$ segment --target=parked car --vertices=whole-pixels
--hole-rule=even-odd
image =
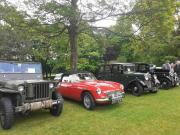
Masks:
[[[59,81],[60,80],[62,75],[63,75],[63,73],[59,73],[55,75],[54,79],[55,81]]]
[[[3,61],[0,61],[0,117],[1,125],[3,129],[8,129],[12,127],[14,118],[15,117],[15,113],[27,114],[28,112],[37,110],[42,109],[49,109],[51,114],[54,116],[58,116],[61,114],[63,107],[63,99],[61,95],[55,90],[55,87],[54,82],[50,81],[43,80],[42,77],[42,72],[41,65],[40,63],[26,62]]]
[[[131,91],[133,95],[138,96],[142,95],[144,91],[146,91],[150,92],[155,93],[158,91],[158,86],[157,88],[158,82],[157,78],[152,78],[152,76],[148,73],[140,73],[135,71],[135,64],[129,63],[114,63],[112,64],[106,64],[101,66],[98,76],[99,79],[109,80],[117,82],[121,82],[124,86],[125,87],[125,91]],[[155,81],[152,80],[154,79]]]
[[[156,66],[152,64],[142,63],[136,63],[136,71],[139,72],[145,73],[149,72],[152,75],[156,75],[158,80],[160,81],[160,87],[164,89],[169,89],[169,88],[177,86],[179,83],[179,79],[176,73],[175,72],[163,69],[160,67],[156,67]]]
[[[113,104],[121,102],[123,97],[124,97],[124,86],[121,84],[113,82],[97,80],[93,74],[89,72],[79,72],[75,73],[67,73],[63,74],[61,79],[57,87],[57,90],[61,93],[63,97],[69,98],[74,100],[82,102],[85,108],[89,110],[91,110],[95,108],[96,104],[107,104],[111,103]]]

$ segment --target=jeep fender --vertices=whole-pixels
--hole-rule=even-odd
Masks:
[[[6,94],[4,93],[9,94],[19,94],[19,92],[14,90],[4,88],[0,88],[0,93],[2,93]]]

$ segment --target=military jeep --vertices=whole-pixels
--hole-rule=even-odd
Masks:
[[[177,86],[179,83],[179,79],[176,73],[175,72],[163,69],[160,67],[156,67],[156,66],[152,64],[142,63],[135,63],[136,67],[136,71],[139,72],[145,73],[149,72],[152,75],[156,75],[158,80],[160,81],[160,87],[164,89],[169,89],[169,88]]]
[[[157,84],[160,82],[156,79],[158,78],[152,78],[152,76],[148,73],[141,73],[135,72],[135,64],[129,63],[112,63],[114,64],[109,64],[103,65],[100,69],[98,76],[99,79],[109,80],[122,83],[124,85],[125,89],[125,91],[129,91],[132,92],[133,95],[138,96],[142,95],[145,91],[147,92],[156,93],[158,90]],[[152,80],[155,79],[155,81]]]
[[[49,109],[51,114],[54,116],[58,116],[61,114],[63,107],[63,100],[62,96],[58,93],[56,92],[55,87],[55,83],[51,81],[45,80],[43,80],[41,65],[40,63],[24,62],[2,61],[0,61],[0,119],[1,125],[3,129],[9,129],[12,127],[14,118],[16,113],[24,114],[28,114],[29,112],[34,111],[41,109]]]

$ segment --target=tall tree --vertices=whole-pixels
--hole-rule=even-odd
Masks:
[[[30,0],[29,3],[36,7],[37,7],[36,17],[43,23],[48,25],[55,24],[59,24],[59,28],[55,33],[56,36],[60,36],[61,34],[65,32],[68,34],[70,42],[71,55],[70,59],[71,67],[72,72],[77,70],[78,54],[77,56],[78,40],[78,35],[88,28],[95,28],[95,26],[91,25],[98,21],[123,14],[127,11],[127,7],[124,3],[119,0],[100,0],[94,1],[86,0],[88,1],[78,0],[53,0],[49,1],[44,0],[34,1]]]

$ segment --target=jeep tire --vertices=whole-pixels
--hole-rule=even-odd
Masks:
[[[59,116],[61,113],[63,109],[63,103],[62,102],[54,105],[53,105],[51,109],[50,108],[50,113],[54,116]],[[55,92],[52,93],[52,98],[53,100],[62,99],[62,97],[59,93]]]
[[[12,103],[10,99],[11,98],[5,97],[4,97],[0,99],[0,119],[1,125],[3,129],[10,129],[12,127],[14,119],[14,111]]]
[[[137,82],[135,82],[134,84],[133,82],[132,89],[132,94],[135,96],[141,96],[143,92],[143,88],[141,84]]]
[[[96,105],[93,97],[89,92],[85,92],[82,97],[82,101],[84,106],[87,110],[93,110],[94,109]]]

